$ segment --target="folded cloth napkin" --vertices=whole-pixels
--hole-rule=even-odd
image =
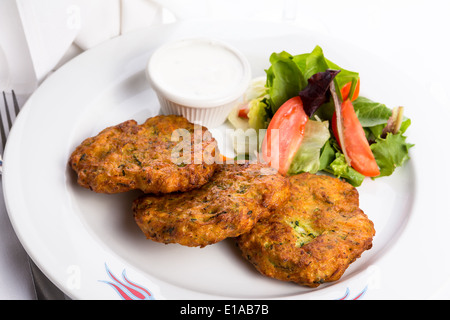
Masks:
[[[30,54],[28,48],[19,14],[15,0],[4,0],[0,2],[0,90],[5,91],[9,91],[13,88],[18,92],[31,91],[36,88],[36,78]]]
[[[162,5],[150,0],[1,0],[3,9],[0,17],[6,18],[0,26],[3,31],[0,35],[4,40],[7,30],[9,39],[4,43],[0,43],[0,60],[3,51],[9,66],[9,75],[8,86],[20,91],[17,84],[21,84],[22,91],[32,91],[44,80],[47,75],[78,54],[107,40],[138,28],[154,25],[162,22]]]

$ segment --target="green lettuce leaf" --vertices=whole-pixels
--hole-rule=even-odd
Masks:
[[[334,138],[330,138],[325,144],[322,149],[320,155],[320,159],[319,157],[320,164],[319,171],[322,171],[328,168],[331,163],[335,160],[336,156],[336,152],[335,148],[333,148],[330,141],[334,140]]]
[[[237,129],[247,130],[249,128],[249,124],[248,119],[244,119],[240,117],[239,116],[239,110],[241,105],[239,104],[237,104],[231,111],[229,114],[227,118],[230,123]]]
[[[261,129],[265,129],[268,127],[270,110],[266,102],[266,98],[263,97],[261,98],[252,99],[249,103],[248,121],[249,126],[254,129],[258,132]]]
[[[382,103],[376,102],[364,97],[358,97],[353,103],[355,111],[362,126],[371,145],[371,150],[380,169],[380,175],[375,178],[391,175],[397,167],[402,166],[409,157],[409,150],[413,145],[406,142],[406,137],[404,134],[412,121],[404,116],[399,132],[395,134],[389,133],[383,138],[382,133],[389,119],[392,114],[392,110]]]
[[[273,115],[283,103],[295,96],[307,85],[307,81],[302,72],[297,66],[293,60],[293,56],[284,51],[280,53],[273,53],[270,57],[271,67],[266,71],[267,81],[266,86],[267,86],[271,104],[272,111]]]
[[[284,51],[280,53],[273,53],[270,58],[271,66],[266,70],[267,78],[266,86],[269,94],[269,103],[274,114],[283,103],[289,99],[295,96],[306,87],[311,76],[320,72],[324,72],[330,69],[340,71],[335,78],[335,85],[340,95],[340,90],[347,82],[352,82],[351,93],[352,94],[356,86],[359,75],[357,72],[350,71],[342,68],[336,64],[325,58],[322,48],[317,46],[309,53],[300,54],[294,56]]]
[[[294,56],[293,60],[297,65],[304,75],[306,79],[308,79],[315,74],[319,72],[324,72],[328,69],[330,69],[324,56],[322,50],[320,46],[316,46],[311,53],[306,54],[302,54]],[[336,70],[338,69],[333,69]]]
[[[304,136],[301,144],[292,162],[288,171],[288,174],[297,174],[303,172],[315,173],[319,171],[321,166],[320,157],[321,151],[325,144],[330,139],[330,134],[328,121],[316,121],[311,119],[306,123]]]
[[[376,161],[380,169],[380,175],[375,178],[392,175],[396,168],[402,166],[409,157],[408,151],[414,145],[406,142],[406,137],[400,132],[396,134],[388,133],[384,139],[379,137],[375,139],[375,143],[371,144],[371,149],[374,155]]]
[[[320,164],[319,171],[322,171],[330,173],[336,177],[340,178],[345,180],[351,184],[356,187],[361,185],[365,177],[349,166],[348,165],[345,159],[345,156],[341,153],[338,145],[333,135],[325,144],[321,151],[320,158]]]
[[[365,176],[361,174],[348,165],[343,154],[339,152],[336,152],[336,157],[334,161],[330,163],[330,164],[324,171],[328,172],[332,174],[338,178],[344,179],[352,185],[356,187],[360,186],[365,178]]]
[[[382,124],[386,124],[388,120],[392,113],[392,110],[390,109],[384,104],[377,102],[375,102],[365,97],[359,96],[356,100],[352,102],[355,111],[362,126],[365,127],[371,127],[376,126]]]
[[[249,86],[244,94],[244,101],[250,101],[254,99],[262,98],[262,97],[266,96],[267,92],[266,83],[266,76],[262,76],[251,79]]]
[[[349,97],[353,96],[354,91],[356,87],[358,79],[359,79],[359,73],[341,68],[337,65],[329,60],[325,58],[326,61],[329,69],[340,70],[340,72],[336,78],[335,84],[337,93],[340,99],[342,100],[341,94],[341,90],[343,86],[350,82],[352,83],[351,88],[349,93]]]
[[[267,128],[271,118],[282,104],[291,98],[300,94],[308,85],[309,79],[315,74],[329,70],[340,70],[334,79],[337,94],[340,96],[340,91],[345,84],[352,82],[350,96],[353,95],[359,76],[357,72],[344,69],[326,58],[321,47],[317,46],[309,53],[300,54],[294,56],[287,52],[273,53],[270,57],[270,66],[266,71],[265,87],[260,86],[260,91],[249,101],[249,108],[247,128],[253,128],[257,130]],[[330,173],[339,178],[344,179],[355,186],[360,186],[365,177],[346,164],[345,158],[328,127],[335,109],[333,102],[323,99],[316,103],[320,106],[314,114],[308,114],[311,118],[308,124],[302,144],[295,156],[288,173],[313,172],[324,171]],[[408,153],[413,144],[407,143],[404,134],[412,121],[404,116],[399,133],[382,135],[383,130],[392,114],[392,110],[384,104],[360,96],[353,103],[354,109],[363,128],[381,172],[380,177],[392,174],[396,168],[404,164],[409,157]],[[327,130],[324,129],[323,123],[327,123]],[[313,121],[318,118],[322,121]],[[310,110],[315,110],[316,106]]]
[[[244,131],[250,128],[257,130],[267,128],[269,122],[272,115],[267,100],[267,88],[265,87],[266,77],[265,76],[252,79],[249,86],[245,92],[243,97],[243,101],[235,106],[228,116],[229,122],[237,129],[243,129]],[[244,107],[248,108],[247,119],[239,117],[239,110]]]

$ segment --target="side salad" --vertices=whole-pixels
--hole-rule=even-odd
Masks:
[[[273,53],[270,57],[270,66],[263,77],[253,79],[242,104],[237,105],[228,118],[232,125],[239,129],[254,129],[259,135],[259,155],[282,174],[289,175],[305,172],[316,173],[323,170],[345,180],[355,186],[360,186],[366,177],[377,178],[390,175],[409,158],[409,149],[414,145],[407,142],[405,133],[412,121],[403,115],[403,107],[389,108],[384,104],[359,95],[361,81],[357,72],[344,69],[326,58],[321,47],[317,46],[309,53],[293,55],[287,52]]]

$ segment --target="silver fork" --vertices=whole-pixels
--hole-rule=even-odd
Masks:
[[[30,257],[27,258],[30,266],[31,275],[33,282],[37,300],[63,300],[68,298],[42,273],[42,272],[34,263]],[[20,110],[19,104],[14,89],[11,93],[12,97],[12,109],[8,104],[7,94],[3,91],[3,108],[0,108],[0,134],[1,138],[0,169],[0,175],[2,172],[3,161],[2,156],[10,130]]]
[[[7,101],[6,94],[3,90],[4,109],[1,109],[0,114],[1,121],[0,126],[1,143],[3,144],[1,146],[2,154],[5,147],[7,138],[10,130],[15,119],[20,110],[18,102],[14,91],[12,91],[13,107],[13,113],[11,113],[10,109]],[[2,172],[2,168],[3,160],[0,154],[0,173]]]

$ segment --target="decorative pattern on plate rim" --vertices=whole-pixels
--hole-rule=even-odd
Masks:
[[[106,271],[108,275],[113,281],[98,280],[111,286],[118,294],[123,300],[153,300],[155,299],[151,292],[146,288],[131,281],[127,278],[125,269],[123,270],[122,275],[123,280],[121,281],[110,271],[106,263],[105,264]]]
[[[123,282],[118,279],[109,269],[106,263],[105,264],[106,272],[113,281],[98,280],[109,285],[110,285],[123,300],[153,300],[155,299],[152,293],[148,289],[129,280],[126,274],[125,268],[122,273]],[[366,285],[363,290],[354,297],[350,299],[350,291],[348,286],[344,295],[336,300],[358,300],[362,298],[365,294],[367,292],[368,286]]]
[[[347,286],[345,294],[341,297],[335,300],[350,300],[348,299],[354,300],[358,300],[362,298],[367,291],[368,287],[369,286],[365,286],[365,288],[358,294],[353,298],[349,298],[350,292],[349,288]]]

